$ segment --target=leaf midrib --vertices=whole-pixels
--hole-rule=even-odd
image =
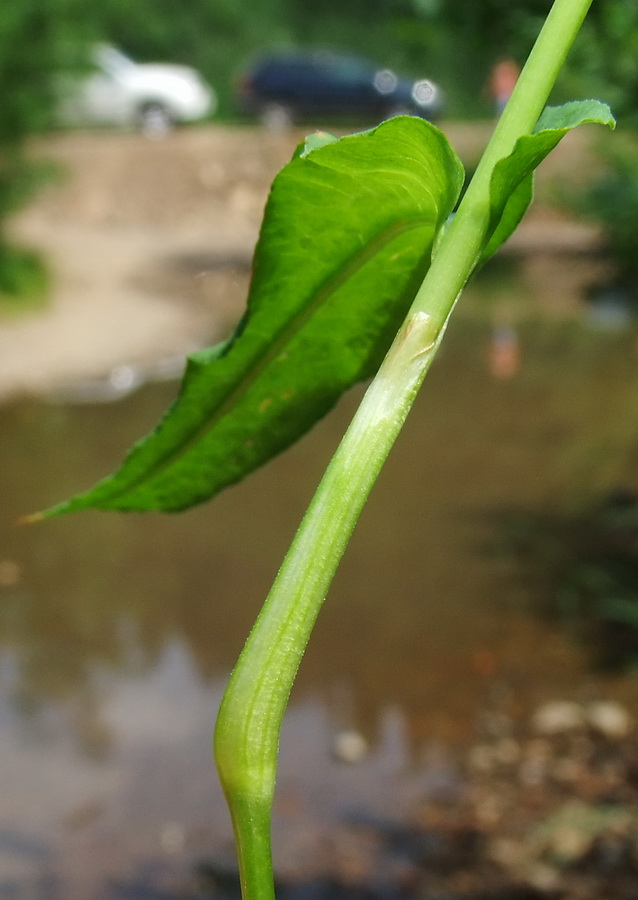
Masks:
[[[143,482],[157,477],[180,457],[186,456],[203,435],[212,430],[280,354],[285,347],[292,339],[323,306],[333,294],[395,239],[407,232],[435,224],[430,216],[420,216],[394,223],[380,232],[360,250],[351,256],[337,272],[327,278],[314,292],[300,310],[287,321],[269,345],[268,351],[256,359],[248,368],[239,382],[212,412],[207,415],[205,421],[198,424],[190,435],[176,447],[169,448],[154,467],[150,479],[145,471],[103,499],[114,500],[139,487]],[[101,482],[104,489],[118,478],[118,472]],[[77,498],[78,502],[94,493],[93,489]]]

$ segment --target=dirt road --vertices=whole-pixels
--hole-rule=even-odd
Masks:
[[[132,133],[78,133],[48,137],[33,151],[59,163],[63,174],[12,224],[20,239],[45,251],[54,272],[53,292],[45,309],[19,317],[0,316],[0,400],[24,393],[73,392],[80,383],[97,394],[124,389],[141,373],[150,372],[160,360],[181,359],[185,353],[223,336],[241,312],[245,300],[251,256],[269,186],[276,171],[288,160],[302,132],[280,135],[246,128],[211,126],[177,132],[158,142]],[[464,159],[476,160],[490,126],[451,126],[444,128]],[[573,134],[548,165],[547,176],[574,169],[574,154],[585,153],[586,143]],[[546,218],[531,216],[518,240],[547,243]],[[578,242],[589,237],[562,224],[562,239]]]

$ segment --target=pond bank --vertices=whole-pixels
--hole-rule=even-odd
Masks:
[[[178,131],[162,141],[149,141],[137,134],[81,133],[52,136],[38,143],[33,151],[59,164],[63,175],[14,221],[16,237],[43,251],[52,266],[54,285],[47,307],[18,317],[0,316],[0,401],[23,394],[72,394],[79,382],[107,397],[146,376],[153,377],[158,361],[178,362],[184,354],[224,337],[241,313],[245,301],[251,258],[269,185],[279,168],[285,164],[303,133],[275,134],[248,128],[209,126]],[[596,245],[597,233],[558,214],[539,203],[510,244],[510,249],[542,259],[544,253],[579,253]],[[569,136],[541,170],[540,186],[555,179],[590,165],[587,129]],[[489,125],[444,124],[444,129],[463,158],[473,163],[489,133]],[[541,270],[538,280],[547,282]]]

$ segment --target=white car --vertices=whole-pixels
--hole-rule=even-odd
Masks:
[[[110,45],[100,44],[92,49],[91,58],[95,68],[90,74],[72,82],[64,82],[59,119],[62,124],[73,125],[107,124],[128,127],[137,127],[150,136],[160,136],[173,128],[177,123],[201,120],[215,112],[217,105],[215,92],[194,69],[177,65],[136,63],[118,49]]]

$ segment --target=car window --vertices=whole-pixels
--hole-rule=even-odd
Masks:
[[[123,53],[114,47],[107,45],[99,45],[94,49],[93,56],[98,67],[107,73],[114,76],[120,74],[124,71],[135,67],[135,63]]]
[[[279,81],[284,80],[290,80],[294,81],[312,76],[314,72],[314,68],[312,64],[303,60],[287,59],[282,60],[275,60],[264,62],[257,68],[256,73],[257,77],[262,79]]]
[[[296,61],[290,64],[289,73],[295,78],[306,78],[313,77],[316,73],[317,67],[311,62],[300,60],[301,61]]]
[[[327,63],[327,68],[332,79],[336,80],[345,85],[351,86],[364,85],[370,84],[373,74],[370,67],[363,63],[357,60],[346,60],[335,60]]]

